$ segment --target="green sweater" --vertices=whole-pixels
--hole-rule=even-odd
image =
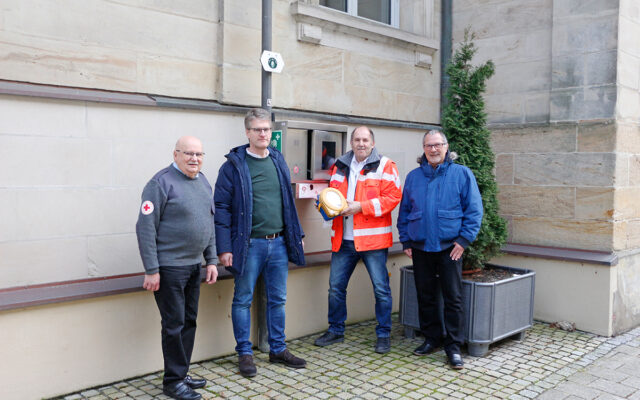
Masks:
[[[281,190],[276,168],[270,156],[263,158],[257,158],[248,153],[246,160],[251,176],[253,199],[252,227],[251,234],[251,238],[262,237],[270,234],[282,232],[284,228]]]

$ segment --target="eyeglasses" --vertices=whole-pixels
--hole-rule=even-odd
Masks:
[[[447,144],[448,143],[437,143],[433,144],[424,144],[423,147],[429,149],[429,150],[434,149],[440,150],[443,146]]]
[[[194,157],[194,156],[198,158],[203,158],[205,154],[204,152],[196,152],[182,151],[177,149],[174,151],[179,152],[180,152],[189,158]]]
[[[266,133],[271,131],[273,129],[269,128],[249,128],[249,130],[255,133],[260,133],[264,132]]]

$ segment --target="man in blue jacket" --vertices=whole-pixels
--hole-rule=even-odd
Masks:
[[[266,316],[270,348],[269,362],[280,363],[292,368],[305,368],[306,361],[290,353],[285,344],[285,310],[288,261],[304,266],[303,233],[297,215],[288,168],[281,153],[269,145],[271,140],[271,114],[263,109],[251,109],[244,118],[245,130],[249,143],[232,149],[226,156],[227,160],[220,168],[214,194],[216,246],[220,262],[230,269],[235,278],[234,295],[232,306],[232,320],[240,372],[243,376],[250,377],[257,375],[250,339],[251,305],[257,279],[262,274],[265,284],[267,300]]]
[[[414,274],[418,298],[420,328],[425,338],[424,343],[413,351],[420,356],[433,352],[443,344],[450,364],[453,369],[462,369],[464,364],[460,352],[460,347],[464,342],[464,313],[462,301],[462,255],[468,245],[474,240],[480,229],[483,213],[482,199],[474,176],[470,169],[453,162],[456,157],[455,153],[449,153],[446,136],[441,131],[431,130],[424,135],[423,142],[424,155],[419,158],[420,166],[409,173],[406,179],[397,222],[399,237],[406,255],[412,258]],[[444,303],[444,324],[447,333],[443,340],[437,297],[438,284],[442,291]]]

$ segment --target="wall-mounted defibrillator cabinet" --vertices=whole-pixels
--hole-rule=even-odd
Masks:
[[[280,131],[281,137],[282,152],[289,167],[291,178],[297,199],[308,198],[315,199],[323,189],[328,187],[329,179],[329,170],[337,159],[346,151],[346,142],[348,127],[344,125],[317,123],[302,121],[276,121],[274,131]]]

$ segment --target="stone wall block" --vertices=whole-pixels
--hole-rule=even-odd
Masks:
[[[513,217],[512,229],[513,233],[513,242],[517,243],[546,246],[573,248],[600,251],[612,251],[613,224],[605,221],[579,221],[556,218],[549,219],[525,217]]]
[[[517,155],[515,159],[515,174],[514,183],[521,185],[554,185],[577,186],[613,186],[614,180],[615,154],[605,153],[572,153],[570,154],[531,154]]]
[[[23,0],[9,9],[5,23],[5,30],[74,44],[79,53],[84,45],[122,49],[137,52],[158,54],[203,61],[215,61],[215,50],[217,24],[203,19],[189,18],[173,14],[162,13],[144,8],[132,8],[125,5],[97,0],[74,2],[72,7],[63,7],[59,1],[44,2],[36,0]]]
[[[496,170],[496,180],[499,185],[501,185],[500,188],[504,185],[508,185],[513,184],[514,172],[514,155],[510,154],[497,154],[495,166]]]
[[[640,37],[640,21],[624,17],[619,18],[620,29],[620,33],[618,46],[620,50],[637,57],[640,57],[640,46],[638,46],[637,38]]]
[[[137,67],[137,86],[135,91],[141,93],[156,93],[160,92],[168,96],[181,97],[186,97],[212,100],[216,99],[216,85],[219,71],[215,64],[203,62],[154,56],[139,56]]]
[[[498,65],[548,60],[551,49],[551,30],[543,27],[542,29],[532,30],[524,32],[518,32],[510,34],[502,34],[496,37],[492,37],[476,40],[475,44],[479,50],[476,55],[478,62],[482,62],[491,59],[494,63]]]
[[[285,76],[289,75],[301,78],[308,78],[318,80],[327,80],[335,82],[343,82],[343,61],[344,55],[343,51],[335,49],[301,43],[286,49],[286,53],[282,52],[285,60],[285,67],[281,76]],[[276,78],[281,75],[274,74]]]
[[[540,93],[527,94],[526,98],[525,107],[525,123],[548,123],[550,119],[550,95],[548,91],[544,91]]]
[[[485,95],[485,106],[488,116],[488,123],[493,124],[522,123],[524,118],[523,115],[524,104],[523,93],[508,93],[510,94],[496,95]]]
[[[629,186],[630,166],[630,161],[631,155],[623,153],[616,153],[614,183],[617,188]]]
[[[614,117],[616,109],[617,89],[616,84],[611,85],[587,87],[584,90],[584,103],[580,112],[576,112],[577,119],[584,120],[592,119],[609,118]],[[640,108],[635,108],[636,113]]]
[[[637,90],[624,87],[618,87],[619,95],[617,113],[618,117],[629,121],[640,122],[640,92]]]
[[[577,125],[578,133],[578,152],[614,152],[616,147],[616,136],[617,128],[615,123],[608,121],[610,122],[596,123],[581,123]]]
[[[217,0],[218,2],[223,3],[224,17],[224,21],[237,25],[241,25],[247,27],[252,27],[260,29],[261,25],[261,3],[257,0],[246,0],[242,1],[232,0]],[[276,1],[273,5],[274,12],[279,7],[281,2]]]
[[[617,123],[618,130],[617,133],[617,151],[622,152],[634,154],[640,154],[640,124],[636,123],[626,123],[619,121]]]
[[[423,95],[433,88],[433,78],[429,70],[422,68],[415,68],[412,64],[408,64],[397,62],[391,62],[377,57],[367,56],[351,53],[345,53],[344,62],[344,80],[346,85],[353,85],[399,92],[418,95]]]
[[[351,94],[346,92],[346,87],[340,82],[333,82],[326,80],[319,80],[294,77],[291,81],[293,92],[293,102],[288,107],[303,109],[307,108],[322,112],[341,113],[349,114],[353,112],[352,103],[360,99],[353,99]],[[276,104],[279,100],[276,97]]]
[[[619,4],[620,14],[623,17],[635,22],[640,23],[640,5],[637,1],[633,0],[620,0]]]
[[[584,94],[582,88],[570,88],[572,89],[553,90],[551,91],[550,100],[550,119],[552,122],[557,121],[570,121],[578,119],[576,115],[579,111],[584,101]]]
[[[568,19],[560,21],[556,21],[553,26],[553,30],[552,53],[554,57],[566,55],[588,53],[607,50],[612,50],[617,48],[617,41],[618,23],[617,12],[594,16],[592,15],[587,18]]]
[[[219,7],[218,3],[223,0],[193,0],[182,2],[159,0],[111,0],[112,3],[116,3],[131,7],[156,10],[167,14],[206,20],[214,22],[218,21],[219,17],[218,12]]]
[[[640,220],[640,207],[638,206],[640,201],[640,187],[625,187],[615,189],[615,218],[618,220],[627,220],[636,219]]]
[[[223,60],[225,67],[230,64],[236,66],[248,66],[261,68],[260,60],[261,50],[261,39],[260,26],[254,27],[247,27],[225,22],[223,26]],[[210,45],[215,46],[215,42]],[[285,59],[285,68],[287,63]]]
[[[71,137],[78,138],[86,136],[86,112],[84,104],[78,102],[48,99],[36,99],[32,97],[22,97],[6,95],[0,95],[0,141],[4,140],[1,135],[45,136],[56,137]]]
[[[427,91],[424,96],[420,96],[400,93],[396,95],[396,111],[395,118],[399,120],[438,124],[440,116],[439,112],[440,102],[439,96],[437,97],[426,97],[426,93],[434,93],[431,91]]]
[[[640,220],[632,220],[630,221],[623,221],[615,223],[615,228],[613,236],[614,240],[614,249],[618,251],[636,249],[640,246]]]
[[[5,288],[39,284],[60,281],[63,274],[65,280],[82,279],[87,277],[87,240],[84,236],[78,238],[60,239],[36,241],[6,241],[0,243],[0,288]]]
[[[552,152],[574,152],[576,149],[576,126],[572,124],[570,125],[562,125],[535,127],[515,128],[492,128],[491,143],[494,152],[499,153],[529,153]]]
[[[555,89],[578,87],[583,86],[585,79],[585,67],[584,56],[580,54],[570,54],[565,56],[553,57],[552,61],[551,86]]]
[[[618,51],[614,50],[612,51],[605,51],[594,53],[589,53],[584,56],[586,65],[585,70],[585,85],[591,85],[616,84],[617,57]]]
[[[575,188],[553,187],[548,186],[542,187],[531,187],[511,185],[500,185],[498,196],[501,213],[514,216],[547,217],[567,218],[571,220],[574,216]]]
[[[640,185],[640,155],[634,155],[630,157],[629,164],[629,185],[635,187]]]
[[[552,19],[552,0],[542,0],[533,2],[524,0],[514,0],[505,2],[483,2],[482,6],[483,12],[477,12],[478,3],[472,8],[459,10],[457,1],[455,5],[456,15],[453,33],[453,37],[456,42],[463,38],[465,27],[470,26],[479,39],[515,33],[522,33],[527,31],[540,29],[540,27],[551,27]],[[509,24],[496,24],[495,21],[509,21]]]
[[[25,81],[39,83],[127,91],[131,91],[135,85],[136,77],[136,64],[135,55],[131,52],[108,48],[102,48],[95,46],[84,46],[80,48],[75,44],[0,31],[0,40],[3,44],[0,48],[0,58],[2,62],[2,78],[8,80]]]
[[[613,2],[608,0],[562,0],[562,1],[553,1],[553,8],[554,18],[574,18],[583,15],[589,17],[595,14],[599,14],[603,13],[608,14],[612,12],[617,12],[617,2]]]
[[[344,88],[351,102],[352,108],[354,114],[379,118],[396,119],[395,112],[397,105],[397,99],[395,93],[390,91],[354,85],[349,85]]]
[[[548,77],[551,70],[551,63],[547,60],[531,61],[523,63],[499,64],[496,65],[496,75],[501,79],[489,79],[487,86],[487,95],[497,94],[516,93],[546,90],[550,89],[550,83]]]
[[[614,204],[614,188],[597,188],[579,187],[576,188],[575,211],[575,218],[579,220],[593,220],[612,221],[615,213]]]
[[[627,87],[631,89],[638,90],[640,89],[640,56],[633,55],[629,54],[624,51],[619,51],[618,54],[617,78],[619,85]]]
[[[227,64],[223,69],[221,76],[222,81],[221,90],[221,101],[225,103],[244,105],[250,105],[259,106],[261,103],[261,94],[260,90],[261,84],[261,70],[259,64],[259,59],[254,67],[235,67]]]

